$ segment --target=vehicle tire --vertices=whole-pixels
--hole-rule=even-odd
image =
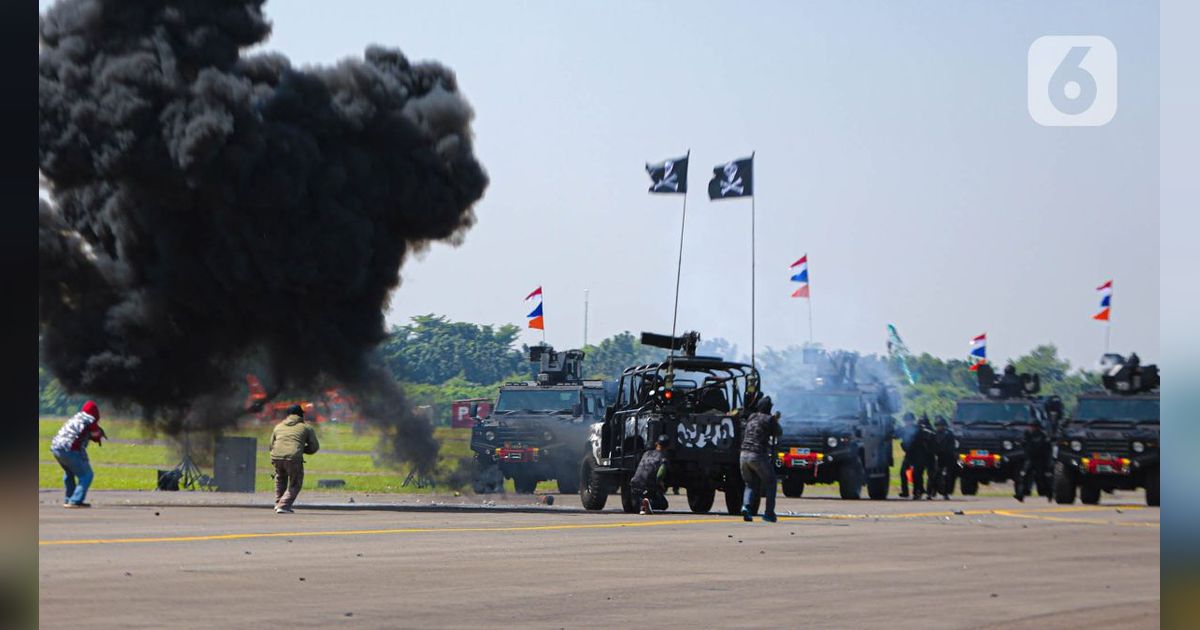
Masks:
[[[738,468],[736,468],[726,473],[724,487],[723,491],[728,515],[740,515],[744,486],[744,482]]]
[[[693,513],[702,514],[710,512],[715,500],[715,488],[708,486],[695,486],[686,488],[686,494],[689,507]]]
[[[498,465],[493,464],[489,465],[484,465],[477,462],[474,476],[472,482],[472,489],[477,494],[490,494],[504,491],[504,477]]]
[[[564,494],[574,494],[579,492],[580,482],[580,470],[576,467],[564,464],[558,467],[557,473],[556,483],[559,493]]]
[[[973,496],[977,494],[979,485],[978,480],[964,475],[961,479],[960,487],[962,494],[965,496]]]
[[[804,482],[797,478],[789,476],[784,476],[781,482],[782,492],[785,497],[794,498],[798,498],[802,496],[804,491],[805,486]]]
[[[856,500],[860,498],[863,483],[864,473],[861,461],[856,459],[851,465],[843,465],[839,467],[838,476],[839,493],[842,499],[847,500]]]
[[[620,492],[622,509],[624,513],[631,514],[639,512],[640,505],[635,501],[630,484],[628,479],[623,479],[620,485]]]
[[[582,481],[579,492],[583,506],[586,510],[602,510],[606,504],[609,492],[603,479],[593,471],[595,463],[593,458],[590,454],[583,457],[580,467],[580,477]]]
[[[1160,506],[1159,490],[1160,486],[1159,481],[1159,468],[1156,467],[1147,471],[1145,478],[1144,484],[1146,495],[1146,501],[1148,506]]]
[[[515,492],[518,494],[533,494],[536,488],[538,481],[536,478],[530,475],[517,473],[513,478]]]
[[[890,490],[890,473],[882,477],[872,478],[867,481],[868,497],[873,500],[886,500]]]
[[[1080,501],[1084,504],[1089,505],[1094,505],[1099,504],[1102,490],[1099,485],[1092,482],[1085,482],[1079,486]]]
[[[1054,499],[1057,504],[1069,505],[1075,503],[1076,493],[1076,484],[1070,473],[1066,468],[1064,462],[1055,462],[1054,469],[1054,480],[1053,485],[1054,495]]]

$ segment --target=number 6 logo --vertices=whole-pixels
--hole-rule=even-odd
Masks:
[[[1111,41],[1101,36],[1044,36],[1034,41],[1028,52],[1028,110],[1034,121],[1044,126],[1102,126],[1112,120],[1117,110],[1117,52]]]

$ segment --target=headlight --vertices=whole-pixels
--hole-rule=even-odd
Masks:
[[[543,435],[544,440],[547,442],[553,441],[554,437],[552,433],[548,431],[546,431]]]
[[[484,433],[484,437],[485,441],[489,442],[493,442],[496,438],[496,434],[492,431],[488,431]]]
[[[1070,442],[1070,446],[1073,451],[1078,452],[1082,451],[1083,445],[1079,440],[1073,440]]]
[[[1145,446],[1141,441],[1136,441],[1131,444],[1133,452],[1137,453],[1141,453],[1145,450]]]
[[[837,446],[839,443],[839,439],[833,436],[829,436],[826,441],[827,445],[832,448]]]
[[[1004,440],[1002,443],[1004,450],[1012,450],[1013,446],[1013,445],[1012,441],[1008,440]]]

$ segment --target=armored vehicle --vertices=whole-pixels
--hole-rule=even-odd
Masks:
[[[578,492],[580,459],[586,450],[589,427],[600,420],[608,402],[604,381],[582,379],[583,350],[555,351],[551,346],[541,345],[530,348],[530,361],[541,364],[535,381],[511,383],[501,386],[495,405],[488,416],[478,419],[472,428],[470,447],[475,454],[476,474],[473,487],[478,494],[503,490],[504,479],[512,479],[517,493],[532,493],[539,481],[555,479],[560,493]]]
[[[690,332],[678,337],[643,333],[640,341],[645,345],[669,349],[672,354],[662,362],[625,368],[618,385],[616,403],[607,409],[603,421],[592,425],[590,437],[591,450],[580,461],[581,499],[586,510],[603,510],[609,494],[618,489],[624,512],[637,512],[638,504],[630,488],[630,480],[643,454],[653,446],[658,435],[669,436],[667,486],[685,487],[690,510],[700,514],[711,510],[717,490],[723,491],[728,514],[740,513],[743,485],[739,467],[740,444],[748,411],[760,396],[758,371],[750,365],[695,354],[699,333]]]
[[[864,483],[871,499],[881,500],[887,497],[889,489],[894,416],[900,405],[898,391],[882,383],[859,383],[855,377],[856,354],[841,352],[830,355],[814,349],[805,349],[803,362],[814,367],[816,376],[803,385],[780,390],[776,406],[781,415],[782,436],[777,445],[775,462],[785,497],[800,497],[806,484],[838,484],[842,499],[859,499]]]
[[[1104,389],[1080,395],[1076,410],[1065,424],[1058,439],[1057,457],[1054,466],[1054,498],[1058,504],[1074,503],[1077,487],[1082,503],[1098,504],[1102,490],[1145,488],[1147,505],[1159,506],[1159,373],[1156,365],[1143,366],[1135,353],[1127,359],[1119,355],[1107,355],[1108,370],[1101,376]]]
[[[1038,422],[1051,438],[1055,437],[1062,412],[1062,402],[1056,397],[1039,397],[1040,379],[1038,375],[1018,374],[1012,365],[1007,366],[1002,376],[997,377],[988,364],[978,366],[977,378],[981,395],[957,401],[953,422],[957,439],[958,475],[963,495],[976,495],[979,484],[1019,480],[1024,463],[1023,440],[1025,429]],[[1047,476],[1033,480],[1039,496],[1050,496],[1051,478]]]

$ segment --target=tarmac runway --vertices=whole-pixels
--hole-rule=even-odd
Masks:
[[[780,498],[777,524],[687,512],[685,496],[670,496],[671,510],[648,516],[621,514],[616,495],[602,513],[583,512],[577,496],[560,496],[548,507],[544,497],[360,496],[307,492],[290,515],[273,514],[269,495],[95,491],[90,510],[63,510],[57,492],[40,492],[40,619],[42,628],[194,628],[347,627],[374,628],[486,627],[653,627],[994,628],[1159,627],[1159,509],[1145,507],[1142,492],[1106,493],[1100,506],[1057,506],[1038,498],[956,497],[949,501],[844,501],[830,497]]]

